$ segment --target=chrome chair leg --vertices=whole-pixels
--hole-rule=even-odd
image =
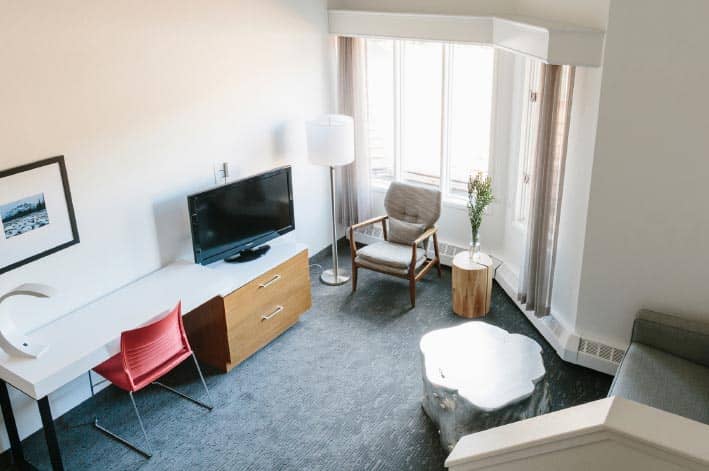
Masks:
[[[210,410],[212,410],[214,403],[209,390],[206,383],[195,355],[193,351],[192,353],[192,357],[198,373],[201,381],[204,388],[210,404]]]
[[[211,411],[213,408],[213,402],[205,381],[202,373],[194,353],[192,353],[192,357],[196,367],[198,374],[206,392],[206,394],[209,400],[209,403],[206,403],[185,394],[177,390],[158,381],[152,383],[165,389],[173,393],[198,405]]]
[[[152,458],[152,448],[141,417],[132,392],[128,392],[141,429],[147,445],[148,451],[141,448],[133,443],[118,435],[99,424],[97,417],[94,421],[94,426],[109,437],[121,443],[148,458]]]
[[[94,418],[94,426],[109,437],[121,443],[148,458],[151,458],[153,453],[148,436],[141,417],[134,398],[133,392],[128,392],[141,429],[147,445],[148,451],[145,450],[111,431],[99,424],[98,418]],[[202,384],[209,400],[209,404],[200,401],[157,381],[153,383],[175,394],[211,411],[213,408],[213,401],[194,353],[191,354]],[[90,384],[93,396],[94,386],[91,376],[89,376]]]

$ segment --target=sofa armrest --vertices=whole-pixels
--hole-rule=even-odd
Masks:
[[[684,319],[675,316],[647,310],[641,310],[633,325],[632,342],[641,343],[696,363],[709,367],[709,323],[706,323]]]

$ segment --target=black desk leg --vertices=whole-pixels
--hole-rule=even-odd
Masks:
[[[25,461],[23,450],[10,400],[7,384],[4,380],[0,380],[0,404],[6,429],[11,445],[11,451],[14,462],[21,466]]]
[[[2,413],[7,433],[10,441],[12,457],[15,464],[24,469],[26,464],[22,446],[17,427],[9,395],[7,384],[4,380],[0,380],[0,405],[2,409]]]
[[[47,395],[38,401],[38,405],[43,426],[46,441],[53,470],[56,471],[63,471],[64,467],[63,466],[59,445]]]

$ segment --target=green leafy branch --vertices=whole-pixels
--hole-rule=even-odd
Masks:
[[[468,202],[467,204],[473,239],[473,243],[477,242],[479,231],[484,213],[485,209],[495,200],[492,191],[492,181],[491,177],[484,177],[482,172],[477,172],[476,174],[469,177],[468,186]]]

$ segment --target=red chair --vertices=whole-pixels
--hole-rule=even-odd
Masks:
[[[121,336],[121,351],[95,368],[94,371],[119,388],[128,392],[149,450],[144,450],[100,425],[95,417],[94,426],[110,437],[122,443],[149,458],[152,456],[152,449],[134,398],[133,394],[151,384],[160,386],[211,411],[213,407],[210,394],[198,363],[186,336],[182,320],[180,303],[161,319],[139,328],[123,332]],[[210,404],[204,403],[156,381],[190,357],[193,359]]]

